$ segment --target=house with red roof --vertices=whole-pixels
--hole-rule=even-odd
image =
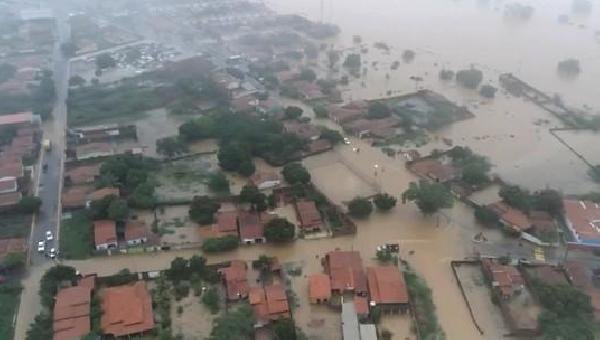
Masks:
[[[330,276],[331,280],[331,286],[332,294],[342,294],[351,292],[356,295],[365,296],[368,294],[367,279],[363,267],[362,260],[358,251],[344,251],[336,250],[327,253],[323,260],[324,272]]]
[[[590,201],[564,200],[564,215],[567,226],[575,241],[574,243],[587,247],[596,248],[600,248],[600,204]]]
[[[106,250],[112,248],[116,248],[118,245],[117,240],[116,225],[115,221],[109,220],[99,220],[93,222],[95,244],[96,250]]]
[[[512,266],[499,264],[488,258],[484,258],[481,263],[482,263],[483,272],[490,281],[493,289],[497,291],[503,299],[507,299],[511,297],[516,293],[520,292],[524,287],[524,279],[516,267]]]
[[[249,179],[252,184],[256,186],[260,190],[266,190],[274,188],[281,184],[281,177],[277,173],[271,172],[265,172],[259,170],[252,175]]]
[[[322,217],[314,201],[302,200],[298,200],[295,204],[297,219],[298,220],[300,229],[306,232],[317,232],[323,230],[323,222]]]
[[[369,305],[372,307],[379,307],[385,312],[392,312],[394,313],[403,312],[409,309],[409,297],[407,288],[403,273],[396,266],[377,266],[377,267],[367,267],[367,277],[369,293]]]
[[[14,177],[4,177],[0,178],[0,194],[12,193],[17,191],[18,187],[16,178]]]
[[[325,274],[319,273],[317,274],[313,274],[308,277],[309,285],[309,299],[311,303],[316,304],[324,304],[329,302],[331,298],[331,281],[329,276]]]
[[[102,306],[101,327],[103,334],[116,337],[127,337],[146,334],[152,331],[155,325],[154,321],[151,297],[144,281],[138,281],[133,284],[119,286],[107,288],[101,291]]]
[[[126,222],[124,230],[124,238],[128,246],[133,246],[138,244],[147,243],[147,231],[145,223],[141,221],[134,220],[130,220]]]
[[[272,321],[275,321],[280,318],[290,318],[290,311],[287,296],[284,287],[279,284],[272,284],[264,287],[265,288],[252,287],[249,292],[249,302],[253,310],[257,320],[257,326],[263,326],[268,324]]]
[[[99,164],[95,165],[86,165],[78,166],[67,171],[66,172],[64,178],[66,184],[73,185],[87,184],[94,183],[100,174],[100,165]]]
[[[53,313],[53,324],[54,340],[69,340],[82,337],[90,333],[91,327],[90,313],[91,293],[92,289],[88,286],[76,286],[62,289],[58,292],[55,298],[55,303]]]
[[[249,288],[247,278],[247,270],[248,268],[246,262],[239,260],[233,260],[228,267],[218,269],[218,272],[221,276],[226,288],[228,301],[237,301],[242,299],[248,297]]]
[[[10,193],[0,194],[0,210],[6,210],[11,209],[17,206],[21,199],[23,195],[19,192],[12,192]]]
[[[262,212],[242,212],[239,216],[239,232],[240,238],[242,243],[247,244],[261,243],[265,243],[266,239],[264,235],[264,225],[276,217],[276,215]]]
[[[497,202],[487,206],[490,210],[495,212],[499,217],[501,222],[504,226],[513,230],[517,232],[526,232],[532,228],[532,224],[529,218],[525,213],[520,210],[510,206],[504,202]]]
[[[239,237],[238,228],[238,210],[233,210],[231,211],[218,211],[216,214],[216,222],[214,228],[219,236],[231,235]]]

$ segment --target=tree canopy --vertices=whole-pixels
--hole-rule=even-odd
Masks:
[[[386,193],[377,193],[379,194],[375,195],[374,200],[373,200],[375,205],[379,211],[388,211],[395,207],[397,200],[396,198]]]
[[[213,326],[209,340],[229,340],[233,339],[242,340],[249,340],[253,339],[255,319],[253,309],[248,305],[243,303],[243,305],[233,310],[214,319]]]
[[[255,185],[251,184],[246,184],[242,189],[239,196],[239,201],[242,203],[249,203],[254,211],[265,211],[267,208],[266,200],[267,198],[265,194],[261,193]]]
[[[466,88],[472,89],[476,89],[483,80],[483,72],[476,69],[472,68],[470,69],[461,70],[456,73],[456,79],[459,84]]]
[[[288,119],[297,119],[301,117],[303,113],[303,111],[301,108],[294,106],[289,106],[284,109],[285,118]]]
[[[96,65],[99,70],[115,67],[116,66],[116,62],[111,56],[109,53],[102,53],[96,57]]]
[[[421,212],[427,215],[435,213],[441,209],[451,208],[454,203],[454,199],[448,188],[439,183],[431,183],[424,181],[417,183],[411,182],[408,190],[403,193],[403,200],[414,201],[417,205]]]
[[[239,240],[237,236],[233,235],[222,236],[224,237],[215,238],[211,238],[205,239],[202,245],[202,249],[204,252],[211,253],[231,250],[236,249],[239,245]]]
[[[279,243],[284,242],[288,242],[293,240],[295,235],[295,226],[284,218],[277,218],[270,221],[265,225],[264,234],[268,242]]]
[[[160,154],[166,156],[167,158],[171,158],[178,155],[184,154],[188,152],[188,146],[183,141],[181,137],[175,136],[166,137],[156,140],[156,151]]]
[[[230,188],[230,184],[227,178],[224,173],[220,172],[215,172],[210,175],[208,181],[208,186],[211,191],[218,193],[225,193],[229,192]]]
[[[357,197],[348,203],[348,208],[350,215],[356,218],[364,218],[368,217],[371,213],[373,209],[372,203],[367,198]]]
[[[190,206],[189,213],[190,219],[199,223],[200,224],[209,224],[214,222],[214,214],[219,210],[220,204],[207,196],[195,196],[192,201]]]
[[[284,178],[289,184],[293,185],[298,183],[303,184],[307,184],[311,182],[311,176],[307,169],[300,163],[290,163],[285,165],[282,171],[282,174]]]

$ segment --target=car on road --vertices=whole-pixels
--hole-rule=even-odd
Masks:
[[[52,231],[48,230],[48,232],[47,230],[45,234],[46,236],[46,240],[49,241],[53,240],[53,236]]]
[[[49,253],[49,257],[52,259],[54,259],[56,256],[56,252],[55,248],[51,248]]]
[[[38,248],[37,246],[38,252],[44,252],[45,248],[45,242],[43,241],[39,241],[38,244]]]
[[[344,137],[343,142],[344,140],[344,144],[348,145],[352,143],[350,141],[349,138],[345,137]]]

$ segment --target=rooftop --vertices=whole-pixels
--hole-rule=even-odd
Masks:
[[[422,176],[438,182],[444,183],[453,179],[457,176],[458,170],[451,165],[444,164],[437,160],[428,158],[419,160],[413,163],[410,167],[413,171]]]
[[[308,277],[309,283],[309,298],[312,300],[329,300],[331,297],[331,283],[329,275],[318,273],[320,274],[313,274]]]
[[[564,200],[565,216],[569,228],[574,235],[578,242],[592,243],[596,245],[600,245],[600,204],[589,201]]]
[[[18,204],[22,198],[22,194],[19,192],[12,192],[10,193],[0,194],[0,207],[12,206]]]
[[[124,237],[126,241],[132,241],[142,239],[147,237],[147,232],[145,223],[141,221],[129,220],[125,225]]]
[[[94,230],[95,245],[98,246],[104,244],[110,243],[117,242],[116,225],[115,221],[109,220],[99,220],[93,222]]]
[[[296,206],[300,228],[321,228],[323,223],[322,222],[322,218],[320,213],[316,206],[316,204],[312,201],[301,200],[296,202]]]
[[[229,267],[222,268],[217,271],[224,277],[225,283],[227,290],[227,296],[229,300],[237,300],[244,297],[248,296],[249,287],[247,280],[247,266],[246,262],[239,260],[232,260]]]
[[[0,126],[5,126],[29,123],[33,122],[34,118],[32,117],[34,116],[32,112],[21,112],[23,113],[18,113],[6,115],[0,115]]]
[[[336,250],[326,254],[325,261],[325,273],[329,274],[331,278],[331,284],[332,290],[338,290],[341,292],[347,290],[354,290],[360,292],[367,292],[367,279],[363,269],[360,253],[356,251],[342,251]]]
[[[488,205],[488,208],[496,213],[500,218],[502,222],[515,229],[519,231],[525,231],[530,229],[532,225],[531,222],[526,214],[520,210],[512,207],[504,202],[498,202]]]
[[[152,305],[152,301],[145,284],[143,281],[137,281],[132,285],[128,285],[106,288],[102,295],[102,309],[104,313],[101,317],[101,327],[104,333],[115,336],[123,336],[142,333],[154,329],[154,323]]]
[[[100,175],[100,165],[98,164],[96,165],[85,165],[76,167],[66,172],[65,177],[69,178],[71,184],[77,185],[78,184],[83,184],[92,183],[95,181],[96,177]]]
[[[0,180],[0,192],[8,193],[9,192],[13,192],[17,191],[18,185],[17,187],[17,182],[15,177],[1,177]]]
[[[76,286],[62,289],[58,292],[55,298],[55,303],[53,315],[53,323],[54,339],[57,340],[77,338],[86,335],[90,332],[90,313],[91,291],[89,287],[81,286]]]
[[[371,301],[377,304],[408,304],[408,293],[403,274],[397,267],[391,266],[379,266],[377,267],[371,267],[367,268],[367,275],[369,291]]]
[[[259,239],[264,237],[264,225],[269,221],[277,217],[276,215],[265,213],[245,212],[240,214],[239,218],[240,234],[240,238],[243,240]]]
[[[278,284],[272,284],[264,287],[265,288],[252,287],[249,292],[249,301],[254,311],[257,318],[260,322],[265,323],[270,320],[274,321],[281,317],[286,318],[290,317],[288,302],[284,287]]]
[[[107,187],[95,191],[89,194],[89,198],[91,201],[95,201],[100,200],[108,196],[109,196],[113,195],[118,197],[120,194],[119,188],[115,187]]]
[[[87,197],[92,188],[88,186],[79,186],[73,187],[65,188],[61,196],[61,200],[63,208],[75,208],[84,207],[87,201]]]
[[[223,233],[235,233],[237,236],[237,227],[238,211],[222,211],[216,213],[216,227],[218,232]]]

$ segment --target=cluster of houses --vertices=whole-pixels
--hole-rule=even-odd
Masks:
[[[40,118],[30,112],[24,112],[13,114],[0,116],[0,134],[12,137],[5,140],[6,144],[1,146],[0,163],[0,210],[7,210],[15,207],[19,202],[23,195],[27,195],[30,190],[30,186],[33,170],[32,164],[36,158],[39,151],[41,132],[39,128]],[[25,165],[23,160],[29,160],[30,165]]]
[[[75,128],[69,130],[68,139],[68,147],[65,153],[70,161],[84,161],[92,159],[111,156],[122,153],[127,153],[140,154],[144,151],[143,147],[134,144],[120,148],[117,144],[118,141],[125,139],[137,140],[136,125],[123,125],[111,124],[105,125]]]
[[[325,254],[322,263],[324,269],[323,273],[312,274],[308,277],[309,283],[309,298],[311,303],[335,306],[341,303],[342,315],[342,328],[343,338],[347,340],[356,339],[371,339],[368,334],[376,334],[375,325],[359,323],[359,320],[365,320],[376,307],[383,313],[406,313],[410,307],[409,296],[403,272],[396,266],[376,266],[364,268],[361,257],[359,252],[335,250]]]
[[[351,102],[342,106],[336,105],[329,106],[328,111],[328,115],[331,120],[342,126],[345,131],[350,134],[362,138],[368,137],[371,138],[386,139],[397,135],[400,131],[398,126],[402,123],[401,119],[393,115],[385,118],[371,119],[367,119],[367,114],[369,107],[369,101],[362,100]]]
[[[92,315],[91,307],[93,296],[99,297],[101,304],[100,328],[103,336],[116,338],[136,336],[142,336],[151,332],[155,326],[151,296],[144,281],[138,281],[124,285],[98,288],[95,274],[78,278],[76,285],[65,287],[59,290],[55,298],[53,313],[53,340],[64,340],[84,337],[91,332]]]

